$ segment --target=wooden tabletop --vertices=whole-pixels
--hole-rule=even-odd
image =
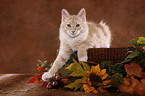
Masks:
[[[95,95],[100,96],[129,96],[129,95],[121,93],[100,93],[96,94],[92,93],[87,93],[76,91],[77,92],[73,91],[72,91],[61,89],[49,89],[41,87],[39,84],[33,83],[32,84],[28,83],[32,76],[35,76],[33,75],[17,74],[0,74],[0,96],[97,96]]]

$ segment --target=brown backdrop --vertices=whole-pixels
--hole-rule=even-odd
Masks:
[[[85,8],[87,12],[87,19],[98,23],[102,19],[107,22],[110,27],[112,31],[113,36],[112,45],[111,47],[123,47],[128,46],[127,44],[129,40],[134,38],[136,39],[141,36],[145,36],[145,0],[0,0],[0,57],[0,73],[31,73],[35,72],[36,64],[36,59],[41,59],[42,61],[47,60],[51,62],[55,59],[56,55],[56,51],[59,46],[58,33],[61,15],[60,14],[63,8],[67,9],[71,14],[77,14],[81,8]]]

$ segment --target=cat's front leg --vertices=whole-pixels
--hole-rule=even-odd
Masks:
[[[53,64],[53,65],[49,71],[44,73],[42,76],[42,80],[47,81],[45,80],[49,81],[51,77],[52,78],[57,71],[58,73],[58,71],[67,61],[70,57],[71,53],[72,53],[71,50],[70,50],[66,48],[64,49],[65,48],[61,49],[60,48],[59,53],[56,59]]]
[[[80,46],[78,50],[78,57],[79,61],[84,61],[85,63],[88,59],[87,53],[88,45],[84,44],[80,45]]]

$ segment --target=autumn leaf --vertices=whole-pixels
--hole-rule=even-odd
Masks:
[[[66,87],[72,89],[74,88],[74,92],[75,91],[80,88],[83,84],[82,83],[83,79],[78,79],[73,82],[65,86]]]
[[[41,87],[46,87],[48,83],[43,81]]]
[[[140,65],[135,63],[131,63],[129,64],[125,64],[124,66],[126,71],[128,75],[134,75],[138,77],[142,77],[141,76],[142,71]]]
[[[30,83],[40,83],[41,77],[41,75],[35,75],[37,76],[33,76],[29,82]]]
[[[84,70],[81,65],[82,64],[79,64],[76,60],[72,60],[75,62],[73,63],[72,63],[67,67],[65,68],[72,72],[73,73],[69,74],[70,76],[77,77],[83,76],[85,79],[87,76],[87,72],[85,71]],[[88,68],[84,68],[87,70],[88,70]]]
[[[145,72],[142,72],[141,74],[141,78],[144,78],[145,80]]]
[[[123,77],[121,74],[117,73],[115,73],[111,78],[111,85],[114,87],[118,87],[119,86],[124,82]]]
[[[142,66],[142,70],[145,70],[145,64],[143,65]]]
[[[61,69],[60,68],[58,72],[61,74],[61,78],[67,78],[70,73],[70,71],[65,68],[69,66],[69,64],[65,64]]]
[[[145,37],[139,37],[138,41],[136,42],[140,44],[145,44]]]
[[[39,67],[35,70],[38,70],[40,73],[40,71],[44,72],[45,70],[45,68],[41,67]]]
[[[80,61],[83,66],[85,72],[86,71],[90,71],[90,66],[88,64],[81,61]]]

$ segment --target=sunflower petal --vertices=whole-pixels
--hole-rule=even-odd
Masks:
[[[93,93],[97,93],[99,92],[95,89],[94,91],[93,89]]]
[[[100,73],[99,72],[99,76],[101,76],[105,74],[106,73],[106,69],[102,69]]]
[[[83,88],[85,91],[85,93],[89,93],[90,91],[88,84],[83,84]]]
[[[85,91],[85,93],[91,93],[89,92],[98,93],[98,92],[94,87],[87,84],[83,84],[83,87]]]
[[[87,78],[83,80],[82,83],[87,83]]]
[[[87,71],[88,77],[90,77],[91,73],[92,72]]]
[[[108,76],[108,74],[105,74],[102,78],[102,80],[106,79]]]
[[[100,64],[96,65],[93,71],[93,72],[97,74],[100,73],[101,69],[100,70],[100,65],[98,65]]]
[[[97,90],[99,92],[104,93],[104,89],[103,91],[102,87],[98,87]]]
[[[109,92],[107,90],[102,88],[103,87],[98,87],[97,90],[98,92],[102,93]]]
[[[95,66],[92,66],[91,69],[90,73],[93,73],[95,68]]]
[[[112,81],[110,80],[106,80],[101,83],[104,85],[106,85]]]
[[[92,85],[92,83],[88,77],[87,79],[87,83],[90,85]]]

